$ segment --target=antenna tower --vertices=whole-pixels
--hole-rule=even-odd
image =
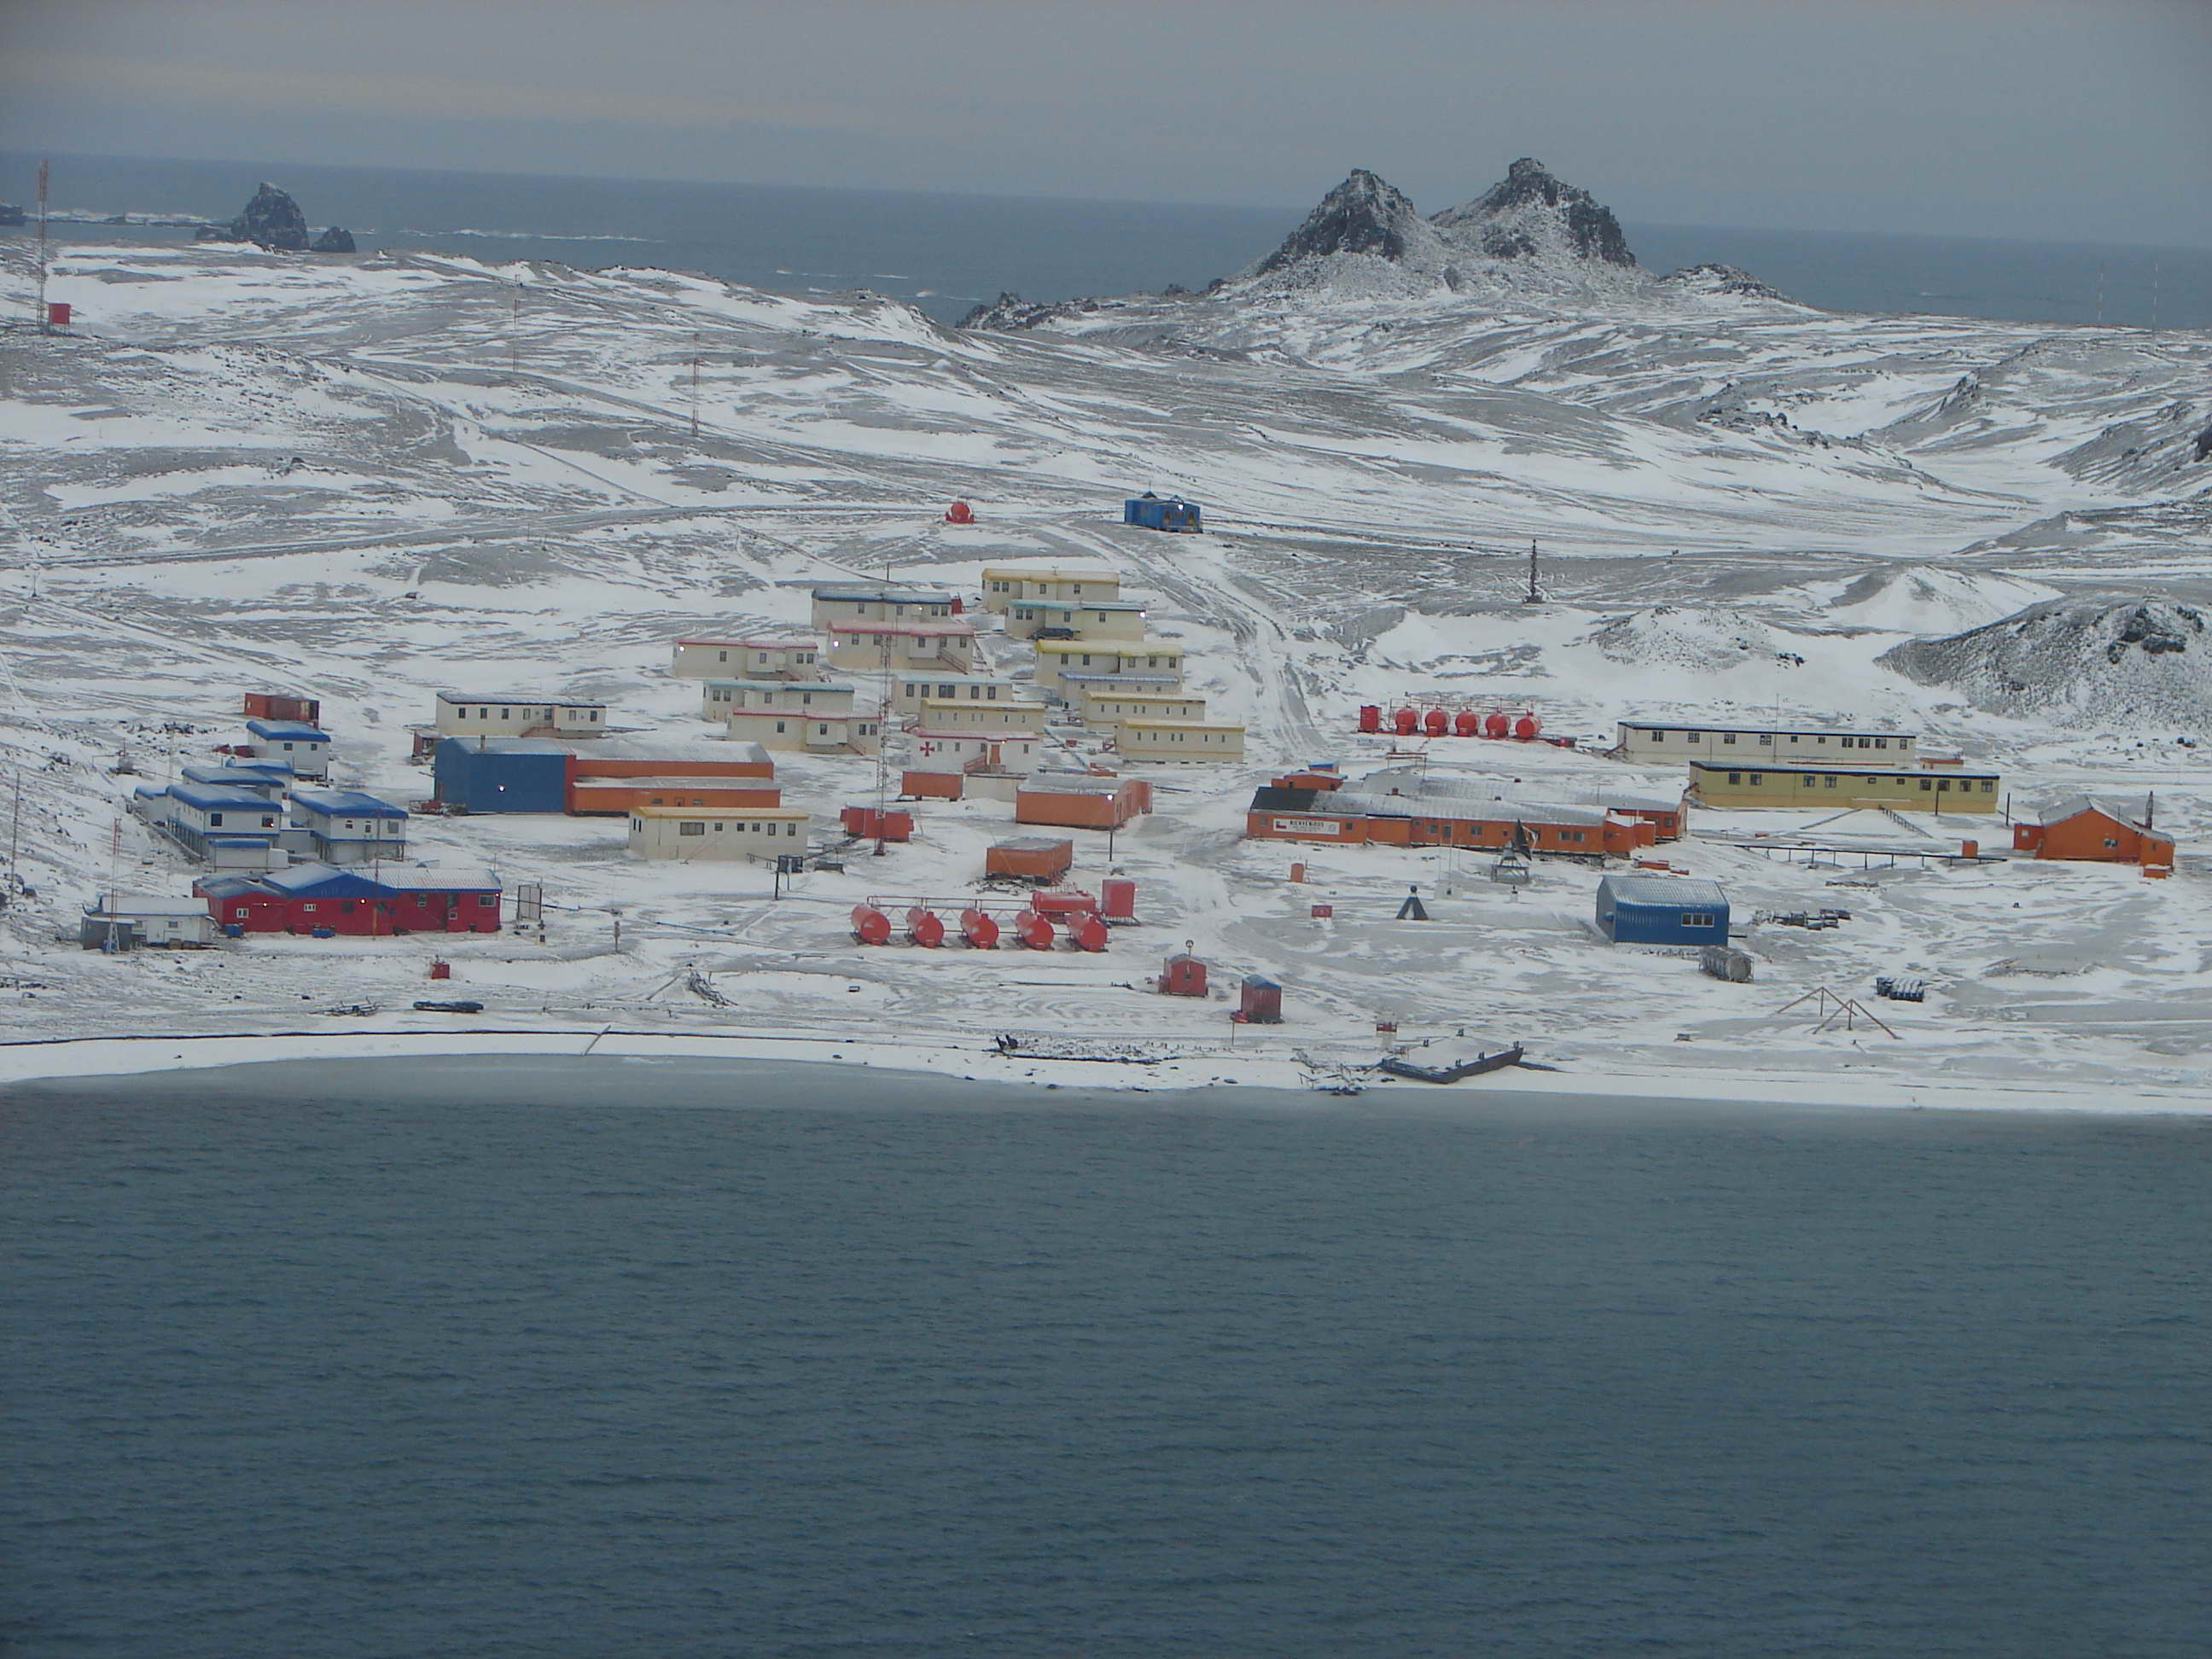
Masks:
[[[876,835],[873,856],[884,856],[888,853],[884,823],[889,803],[889,759],[885,730],[893,706],[895,693],[893,659],[893,635],[889,631],[890,617],[885,616],[878,658],[879,690],[874,775],[874,820]],[[884,556],[884,584],[886,597],[891,586],[892,556],[887,548]],[[888,597],[880,601],[888,611]]]
[[[519,381],[519,343],[520,310],[522,295],[522,285],[518,282],[512,294],[509,337],[510,382]]]
[[[48,192],[50,162],[43,158],[39,167],[37,184],[38,231],[36,253],[37,299],[37,329],[42,334],[51,333],[47,295],[48,268]]]
[[[1528,574],[1528,586],[1524,603],[1532,605],[1542,603],[1542,597],[1538,582],[1538,544],[1532,538],[1529,554]]]
[[[696,332],[692,337],[693,349],[690,366],[690,436],[696,442],[699,435],[701,350],[701,337]]]

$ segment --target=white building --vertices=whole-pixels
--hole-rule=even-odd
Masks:
[[[1048,632],[1054,637],[1137,640],[1146,635],[1146,605],[1136,601],[1029,599],[1014,602],[1006,612],[1005,632],[1011,637],[1027,640]]]
[[[1170,763],[1201,763],[1243,759],[1247,729],[1241,724],[1177,721],[1129,718],[1117,722],[1114,741],[1115,750],[1127,760]]]
[[[959,601],[954,594],[942,590],[864,584],[823,586],[811,589],[811,621],[816,630],[828,629],[833,623],[861,621],[902,623],[945,621],[959,615]]]
[[[1886,763],[1912,763],[1917,757],[1918,733],[1892,729],[1833,725],[1717,726],[1704,722],[1620,720],[1613,757],[1633,762],[1738,761],[1747,763],[1826,762],[1851,763],[1865,757],[1862,751],[1882,753]]]
[[[990,611],[1005,612],[1016,602],[1037,599],[1067,601],[1119,599],[1121,578],[1114,572],[1015,564],[985,568],[980,574],[984,607]]]
[[[1034,767],[1043,739],[1032,732],[1016,731],[986,731],[923,727],[912,731],[912,765],[915,770],[940,771],[962,770],[972,766],[992,770],[1027,772]]]
[[[821,678],[819,642],[811,636],[702,637],[680,638],[675,641],[672,672],[677,678],[725,678],[756,680],[805,680]]]
[[[971,671],[975,658],[975,634],[972,623],[957,617],[939,621],[881,622],[866,620],[842,621],[827,625],[830,643],[825,659],[830,666],[848,672],[881,671],[887,665],[892,674],[944,668],[963,675]]]
[[[1160,692],[1129,689],[1110,683],[1085,683],[1077,687],[1072,700],[1085,726],[1109,732],[1123,720],[1188,721],[1204,721],[1208,704],[1204,696],[1183,692]]]
[[[291,850],[331,866],[405,859],[409,816],[407,810],[357,790],[307,791],[295,789],[290,797],[291,836],[302,842]]]
[[[874,755],[880,747],[881,718],[873,712],[732,708],[725,715],[728,736],[773,751]]]
[[[1028,702],[980,702],[925,697],[918,702],[916,714],[919,726],[934,730],[1041,732],[1048,713],[1043,705]]]
[[[644,806],[632,809],[629,822],[629,848],[632,856],[657,860],[689,861],[730,861],[807,852],[811,816],[803,809],[780,807],[702,809],[691,807]]]
[[[441,690],[436,696],[434,729],[443,736],[467,737],[482,736],[572,738],[598,736],[605,732],[606,706],[601,702],[508,694],[484,695]]]
[[[896,712],[910,715],[918,713],[924,699],[944,702],[1018,702],[1024,688],[1016,683],[987,677],[943,672],[909,673],[898,676],[893,682],[892,707]]]
[[[1184,648],[1175,641],[1154,637],[1130,641],[1039,640],[1033,644],[1036,653],[1036,683],[1040,688],[1056,692],[1063,691],[1063,676],[1080,677],[1083,680],[1168,679],[1171,689],[1181,687]]]
[[[119,950],[145,946],[203,947],[213,945],[217,936],[214,920],[204,898],[106,894],[84,907],[80,932],[81,943],[87,948],[104,948],[111,939]]]
[[[702,687],[702,714],[705,718],[721,720],[732,712],[770,710],[799,714],[826,713],[849,715],[854,709],[857,688],[849,684],[821,680],[710,679]]]
[[[303,777],[321,777],[327,775],[331,742],[330,736],[313,725],[296,721],[256,719],[246,721],[253,760],[288,763],[295,774]]]

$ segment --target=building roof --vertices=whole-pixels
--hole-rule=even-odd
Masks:
[[[1728,903],[1726,894],[1719,884],[1707,879],[1644,873],[1613,873],[1601,878],[1601,890],[1611,893],[1617,905],[1725,908]]]
[[[1133,640],[1039,640],[1033,642],[1035,650],[1042,653],[1063,655],[1086,653],[1123,656],[1136,655],[1181,654],[1186,650],[1182,642],[1157,636],[1147,636]]]
[[[587,758],[665,762],[675,770],[690,763],[773,763],[769,751],[757,742],[713,738],[671,738],[646,734],[611,734],[570,747],[567,751]]]
[[[360,866],[340,867],[318,862],[305,862],[253,878],[252,885],[284,897],[376,897],[415,891],[499,891],[501,884],[491,872],[465,869],[436,869],[416,866],[380,866],[375,877],[362,873]]]
[[[260,794],[242,787],[181,783],[169,787],[167,793],[173,799],[197,808],[211,811],[243,810],[274,811],[274,804]]]
[[[722,647],[734,647],[759,650],[791,650],[819,649],[819,641],[811,635],[801,636],[725,637],[714,636],[681,636],[675,641],[676,645]]]
[[[189,782],[221,786],[236,781],[236,787],[243,787],[244,781],[284,785],[296,775],[290,763],[280,759],[265,762],[259,761],[220,764],[204,763],[189,763],[179,769],[181,778]]]
[[[909,730],[909,736],[924,739],[970,741],[983,743],[999,743],[1009,741],[1042,741],[1042,734],[1037,732],[1016,728],[954,728],[917,726]]]
[[[499,755],[544,755],[566,757],[579,753],[580,744],[552,739],[489,734],[460,736],[449,734],[443,737],[438,747],[441,750],[452,747],[468,752]],[[603,738],[591,740],[593,752],[600,752],[603,745],[613,739]]]
[[[1688,757],[1682,763],[1693,772],[1739,771],[1766,773],[1790,773],[1906,778],[1942,777],[1997,778],[1997,771],[1948,766],[1933,767],[1917,764],[1869,763],[1862,760],[1838,760],[1834,762],[1778,761],[1745,757],[1722,759]]]
[[[1206,702],[1206,694],[1186,690],[1159,692],[1138,691],[1126,689],[1126,683],[1112,678],[1103,683],[1097,683],[1097,677],[1063,675],[1064,681],[1075,684],[1079,695],[1126,701],[1183,703]]]
[[[1143,613],[1149,607],[1142,601],[1101,599],[1058,599],[1040,598],[1018,599],[1013,602],[1019,608],[1072,611],[1090,610]]]
[[[487,704],[540,706],[565,708],[605,708],[610,705],[599,701],[535,692],[523,693],[504,692],[481,693],[441,690],[436,695],[436,701],[460,706],[465,704]]]
[[[307,722],[253,719],[245,721],[246,729],[258,738],[271,740],[287,740],[328,743],[330,739],[326,732]]]
[[[733,790],[757,793],[764,791],[780,795],[781,786],[771,779],[723,775],[710,776],[647,775],[641,775],[579,778],[571,787],[579,796],[596,790],[671,789]]]
[[[1361,815],[1356,811],[1331,810],[1340,798],[1340,792],[1262,785],[1255,790],[1249,811],[1347,817]]]
[[[119,917],[132,915],[161,916],[207,915],[205,900],[190,896],[102,895],[86,906],[84,914],[94,916],[114,915]]]
[[[1073,849],[1073,841],[1067,838],[1043,836],[1019,836],[992,842],[991,848],[1024,852],[1054,852]]]
[[[992,676],[952,672],[940,672],[908,667],[899,670],[895,677],[902,682],[911,681],[916,684],[946,684],[958,685],[998,685],[1011,690],[1020,689],[1016,682]]]
[[[972,636],[975,630],[973,623],[960,617],[910,622],[864,618],[836,619],[825,624],[825,630],[835,635],[936,637]]]
[[[2136,832],[2164,840],[2172,839],[2128,811],[2115,805],[2106,798],[2081,795],[2069,798],[2044,812],[2041,822],[2047,826],[2087,814],[2100,815]]]
[[[760,707],[732,707],[723,712],[730,720],[813,720],[823,723],[877,720],[882,717],[876,708]]]
[[[832,585],[813,586],[810,591],[814,600],[885,602],[905,604],[952,604],[956,597],[951,591],[892,586]]]
[[[1096,795],[1116,793],[1133,781],[1115,776],[1073,773],[1037,773],[1022,780],[1018,787],[1020,791]]]
[[[1079,694],[1085,690],[1095,690],[1103,694],[1134,687],[1152,685],[1167,688],[1171,691],[1180,684],[1176,676],[1150,670],[1124,673],[1062,672],[1058,675],[1060,684]]]
[[[1138,731],[1170,730],[1234,732],[1243,736],[1247,729],[1243,722],[1182,720],[1161,718],[1133,717],[1120,721],[1122,729]]]
[[[856,694],[858,688],[849,683],[829,681],[784,680],[709,678],[702,682],[705,686],[783,692],[799,692],[811,694],[820,692]]]
[[[1122,578],[1114,571],[1092,569],[1072,569],[1058,567],[1012,565],[985,566],[979,574],[981,580],[1032,580],[1120,581]]]
[[[1756,735],[1796,736],[1864,736],[1917,738],[1917,730],[1901,730],[1893,726],[1826,722],[1790,725],[1732,725],[1686,718],[1623,719],[1618,722],[1622,727],[1642,731],[1690,731]]]
[[[408,810],[360,791],[343,789],[294,791],[290,798],[293,806],[323,817],[345,817],[404,820],[409,817]]]
[[[780,806],[756,807],[745,806],[708,807],[644,805],[632,807],[631,816],[648,819],[693,819],[719,814],[726,817],[795,821],[812,817],[807,809]]]

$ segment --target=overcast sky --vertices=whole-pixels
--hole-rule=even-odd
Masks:
[[[1381,172],[1431,213],[1464,199],[1532,154],[1634,221],[2212,245],[2212,0],[1466,0],[1434,5],[1334,0],[1042,0],[949,5],[848,0],[0,0],[0,149],[133,155],[1136,198],[1307,206],[1356,165]]]

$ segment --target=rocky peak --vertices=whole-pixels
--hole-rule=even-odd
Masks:
[[[327,228],[312,244],[311,251],[322,253],[351,253],[357,251],[354,236],[343,228],[334,225]]]
[[[1340,253],[1367,254],[1395,264],[1442,254],[1436,234],[1403,193],[1369,170],[1357,169],[1329,192],[1296,229],[1254,269],[1254,276],[1266,276],[1303,261]]]
[[[1512,163],[1504,179],[1476,200],[1436,216],[1433,223],[1449,237],[1489,258],[1508,259],[1536,257],[1549,252],[1624,267],[1634,267],[1637,262],[1612,211],[1596,202],[1588,191],[1561,182],[1537,160],[1524,157]]]
[[[1663,283],[1683,290],[1717,295],[1725,295],[1787,301],[1789,296],[1738,267],[1718,262],[1704,262],[1678,270],[1662,279]]]
[[[199,240],[246,241],[269,250],[306,251],[311,247],[306,220],[296,202],[287,192],[264,180],[241,215],[224,226],[209,228],[198,233]]]

